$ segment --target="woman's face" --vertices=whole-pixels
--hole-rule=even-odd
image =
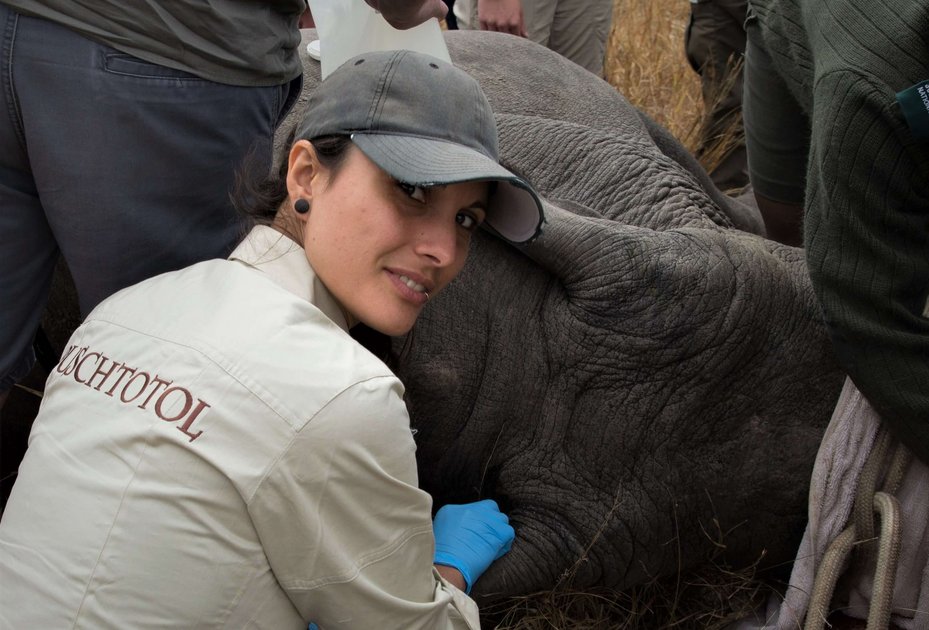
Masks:
[[[416,187],[396,181],[352,145],[335,177],[318,163],[308,187],[312,210],[305,216],[304,247],[308,260],[320,278],[346,312],[350,326],[360,322],[388,335],[403,335],[410,330],[425,303],[451,282],[464,265],[472,235],[484,219],[488,193],[487,182],[475,182],[427,188]]]

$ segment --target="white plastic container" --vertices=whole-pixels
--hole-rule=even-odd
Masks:
[[[309,4],[320,40],[321,75],[323,79],[348,59],[365,52],[404,49],[429,54],[450,63],[450,57],[438,21],[434,18],[416,27],[401,31],[390,26],[382,16],[362,0],[309,0]]]

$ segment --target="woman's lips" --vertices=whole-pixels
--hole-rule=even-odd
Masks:
[[[423,293],[426,293],[426,287],[423,285],[418,283],[408,277],[408,276],[400,274],[399,277],[400,281],[406,284],[410,288],[415,291]]]
[[[388,270],[389,275],[392,281],[404,298],[419,305],[424,304],[430,298],[427,286],[416,279],[410,277],[410,272],[404,272]]]

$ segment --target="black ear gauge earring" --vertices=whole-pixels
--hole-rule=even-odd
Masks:
[[[305,214],[309,212],[310,208],[310,203],[306,199],[300,198],[294,202],[294,210],[299,214]]]

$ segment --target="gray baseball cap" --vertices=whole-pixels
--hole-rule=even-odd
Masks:
[[[297,129],[296,138],[309,139],[332,135],[347,135],[358,148],[378,166],[399,181],[425,187],[473,181],[490,180],[498,183],[490,198],[484,227],[513,243],[526,243],[539,235],[544,218],[541,201],[529,184],[499,164],[497,134],[492,110],[477,81],[456,67],[426,54],[401,50],[363,53],[347,61],[324,79],[310,97],[304,119]]]

